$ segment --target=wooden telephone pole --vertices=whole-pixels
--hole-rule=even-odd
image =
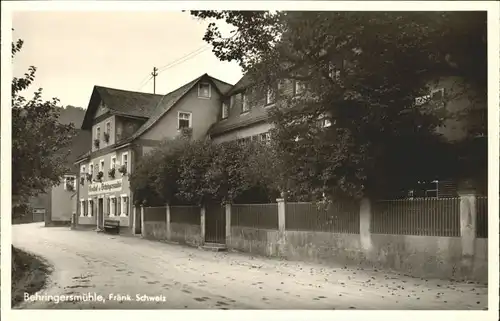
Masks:
[[[156,78],[158,75],[157,71],[159,70],[155,67],[154,66],[153,71],[151,74],[153,78],[154,93],[155,95],[156,83]]]

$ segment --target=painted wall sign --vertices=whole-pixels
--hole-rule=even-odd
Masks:
[[[33,208],[33,213],[36,214],[45,214],[46,212],[47,211],[43,208],[35,208],[34,210]]]
[[[111,193],[118,192],[122,190],[122,179],[115,179],[117,180],[105,181],[107,182],[94,183],[89,185],[88,194],[89,196],[92,195]]]

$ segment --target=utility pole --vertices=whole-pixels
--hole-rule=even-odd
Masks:
[[[158,76],[158,72],[157,74],[158,69],[155,67],[154,66],[153,71],[151,74],[153,78],[154,92],[155,95],[156,83],[156,77]]]

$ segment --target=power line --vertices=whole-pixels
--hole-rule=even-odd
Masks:
[[[200,47],[193,51],[167,64],[161,67],[156,69],[157,74],[156,76],[160,73],[177,65],[186,61],[204,52],[211,47],[209,46],[211,45],[205,45],[201,47]],[[143,88],[153,77],[151,73],[148,74],[148,75],[144,77],[142,81],[141,81],[137,90],[139,90]]]
[[[191,56],[187,57],[183,58],[185,59],[175,61],[159,70],[159,73],[161,73],[167,70],[183,63],[195,57],[204,52],[210,48],[205,48],[204,50],[197,53]]]
[[[160,72],[163,71],[173,65],[187,60],[192,58],[205,51],[209,48],[210,48],[210,45],[205,45],[201,47],[177,59],[159,68]]]

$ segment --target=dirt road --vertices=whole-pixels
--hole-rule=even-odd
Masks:
[[[254,257],[244,254],[220,252],[216,253],[193,248],[144,240],[138,237],[114,236],[88,231],[72,231],[67,228],[46,228],[38,223],[13,226],[13,245],[44,257],[54,268],[47,288],[38,293],[38,300],[21,302],[20,308],[83,309],[306,309],[454,309],[485,309],[487,305],[487,287],[483,285],[405,277],[394,273],[341,266],[335,267]],[[53,302],[58,298],[70,299],[71,295],[78,297],[80,301]],[[81,301],[85,297],[92,300]]]

